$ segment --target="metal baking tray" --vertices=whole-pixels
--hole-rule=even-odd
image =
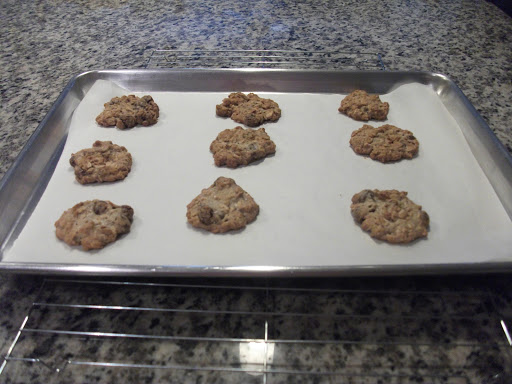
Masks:
[[[503,261],[479,263],[375,265],[331,266],[327,267],[303,266],[178,266],[30,263],[4,262],[3,257],[23,228],[37,204],[51,177],[65,144],[72,114],[96,80],[109,80],[132,91],[215,92],[226,92],[249,89],[262,92],[303,93],[347,93],[356,88],[364,88],[370,92],[383,94],[400,85],[412,83],[422,84],[431,87],[459,126],[475,158],[488,179],[508,216],[512,219],[512,158],[508,152],[458,87],[444,75],[424,72],[349,71],[265,69],[148,69],[142,70],[102,70],[83,73],[71,79],[49,112],[29,140],[14,163],[0,183],[0,270],[13,272],[87,275],[208,276],[320,276],[363,275],[388,275],[487,272],[512,270],[512,261]]]

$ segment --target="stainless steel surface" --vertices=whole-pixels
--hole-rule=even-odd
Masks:
[[[30,216],[51,176],[65,141],[70,119],[74,110],[95,81],[99,79],[109,80],[134,91],[222,92],[238,89],[250,89],[254,91],[337,93],[346,93],[357,88],[363,88],[376,93],[386,93],[403,84],[418,83],[432,87],[459,125],[472,151],[497,194],[509,216],[512,217],[512,158],[457,86],[444,75],[421,72],[356,71],[261,69],[193,69],[107,70],[87,72],[79,75],[70,81],[56,103],[40,125],[0,185],[0,214],[2,218],[0,226],[1,256],[5,253]],[[0,262],[0,270],[18,272],[95,275],[99,274],[134,275],[269,276],[367,275],[386,274],[422,274],[448,272],[483,272],[512,270],[512,262],[500,262],[455,264],[449,265],[404,265],[392,266],[366,265],[346,268],[254,267],[237,266],[220,268],[157,266],[46,264]]]
[[[152,382],[200,382],[204,379],[249,383],[320,382],[385,383],[481,383],[480,377],[488,383],[507,382],[510,378],[511,350],[502,329],[503,319],[490,292],[484,289],[452,290],[342,289],[330,286],[324,281],[305,286],[267,281],[263,285],[214,283],[170,283],[135,281],[108,281],[46,279],[8,352],[0,371],[0,379],[15,382],[18,375],[30,373],[51,382],[70,382],[97,377],[120,381],[144,382],[146,377]],[[113,358],[110,353],[111,349],[119,352]]]

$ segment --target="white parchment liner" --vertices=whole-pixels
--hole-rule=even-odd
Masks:
[[[173,266],[333,266],[466,263],[512,260],[512,224],[488,181],[475,160],[458,126],[429,86],[414,84],[404,85],[381,97],[391,105],[387,123],[412,131],[420,142],[419,155],[413,159],[390,164],[384,164],[355,154],[349,146],[350,133],[363,125],[337,112],[338,104],[345,95],[258,93],[278,102],[283,112],[279,122],[263,125],[277,146],[276,154],[256,164],[234,170],[215,166],[208,146],[221,130],[238,126],[233,120],[215,117],[215,107],[227,93],[192,93],[150,92],[161,109],[157,125],[126,130],[99,127],[94,120],[107,100],[130,92],[106,81],[97,81],[75,111],[64,151],[46,191],[18,239],[6,255],[4,261],[19,262]],[[409,197],[427,211],[431,219],[429,238],[406,245],[393,245],[374,240],[355,223],[350,213],[351,196],[365,188],[408,190]],[[55,237],[54,223],[64,211],[79,202],[96,198],[131,205],[136,212],[131,232],[102,250],[90,252],[66,245]],[[243,230],[219,235],[195,229],[186,222],[186,205],[219,176],[231,177],[255,199],[261,210],[257,220]],[[134,159],[132,171],[123,182],[84,186],[76,182],[69,162],[70,154],[91,146],[95,140],[110,140],[127,148]],[[371,121],[374,126],[385,124]]]

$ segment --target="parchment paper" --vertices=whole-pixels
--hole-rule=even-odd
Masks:
[[[332,266],[464,263],[512,260],[512,224],[472,154],[458,126],[431,88],[417,84],[404,85],[381,97],[391,105],[387,123],[412,131],[420,142],[419,154],[415,159],[385,164],[355,154],[349,144],[351,132],[363,125],[336,111],[344,95],[310,94],[258,93],[278,102],[283,112],[279,122],[263,125],[278,148],[276,154],[256,164],[232,170],[215,166],[208,146],[221,130],[239,125],[231,120],[215,116],[215,107],[228,93],[192,93],[150,92],[161,109],[157,125],[124,130],[100,127],[94,122],[105,102],[116,96],[132,93],[109,82],[97,81],[74,112],[66,145],[51,181],[26,226],[3,260],[10,262],[183,266]],[[351,196],[365,188],[408,190],[410,199],[424,207],[431,219],[429,238],[407,245],[393,245],[374,240],[355,223],[350,213]],[[133,206],[135,215],[131,232],[99,251],[86,252],[77,247],[70,247],[56,238],[54,223],[64,211],[79,202],[96,198]],[[213,234],[191,227],[186,220],[186,205],[219,176],[231,177],[260,204],[260,213],[256,221],[240,231],[223,234]],[[84,186],[76,182],[69,162],[70,154],[91,146],[95,140],[110,140],[127,148],[133,156],[133,170],[123,182]],[[369,122],[375,127],[383,122]]]

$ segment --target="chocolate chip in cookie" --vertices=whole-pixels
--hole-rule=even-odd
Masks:
[[[130,206],[126,205],[118,206],[109,201],[97,200],[93,200],[79,203],[64,212],[61,216],[55,223],[57,238],[72,246],[81,246],[85,250],[100,249],[117,240],[119,236],[130,231],[133,220],[134,211]]]
[[[91,148],[87,148],[79,151],[71,155],[70,162],[71,166],[74,167],[76,181],[82,184],[110,182],[124,179],[129,174],[132,164],[132,157],[125,147],[114,144],[110,141],[96,141]]]
[[[189,223],[195,227],[204,229],[214,233],[221,233],[233,230],[241,229],[255,220],[259,212],[259,206],[249,194],[236,184],[232,178],[219,177],[209,188],[205,189],[187,205],[187,218]]]
[[[216,106],[216,115],[223,117],[231,117],[232,120],[250,127],[255,127],[267,122],[276,122],[281,116],[281,110],[276,102],[270,99],[261,98],[254,93],[250,93],[247,95],[241,92],[232,93],[221,102],[223,103]]]
[[[134,95],[125,96],[119,97],[114,97],[108,102],[104,104],[104,111],[96,117],[96,121],[99,125],[107,127],[115,126],[119,129],[131,128],[137,125],[148,126],[155,124],[159,116],[159,108],[151,96],[147,95],[142,97],[138,97]]]
[[[239,126],[232,129],[227,129],[219,133],[216,139],[210,144],[210,149],[214,156],[214,161],[217,166],[226,166],[230,168],[236,168],[242,165],[247,165],[253,162],[275,153],[276,149],[276,145],[269,137],[264,128],[255,129],[245,129]]]
[[[361,228],[369,233],[371,237],[391,243],[409,243],[416,239],[423,237],[427,237],[429,225],[429,216],[421,207],[410,200],[407,196],[407,192],[402,192],[395,190],[372,190],[366,189],[352,196],[351,211],[352,215]]]
[[[389,103],[381,101],[379,96],[374,94],[369,94],[363,90],[355,90],[343,99],[338,111],[358,121],[379,120],[385,120],[389,111]]]
[[[376,128],[366,124],[351,134],[350,145],[357,154],[368,155],[373,159],[384,163],[392,161],[397,161],[403,159],[411,159],[418,153],[419,147],[419,143],[411,131],[401,129],[395,126],[387,124]]]

